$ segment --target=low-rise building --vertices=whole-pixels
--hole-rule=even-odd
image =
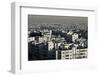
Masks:
[[[77,49],[73,48],[72,50],[62,50],[61,53],[61,59],[76,59],[87,58],[87,49]]]
[[[72,41],[75,42],[75,40],[79,39],[78,38],[78,34],[76,33],[75,32],[72,36]]]
[[[49,41],[48,44],[48,51],[51,51],[54,47],[54,43],[51,41]]]
[[[29,37],[28,40],[28,42],[34,41],[35,39],[35,37]]]

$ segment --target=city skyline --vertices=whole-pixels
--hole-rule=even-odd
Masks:
[[[69,27],[73,26],[77,26],[78,27],[79,25],[80,30],[82,28],[83,29],[87,29],[88,28],[87,24],[88,26],[88,17],[84,17],[74,16],[55,16],[41,15],[28,15],[28,28],[32,27],[30,26],[38,27],[39,27],[39,23],[40,25],[41,23],[43,27],[43,23],[45,27],[45,24],[50,24],[52,28],[53,25],[51,24],[62,24],[62,26],[67,27],[71,28]],[[38,25],[38,26],[37,26],[37,25]]]
[[[64,17],[60,16],[50,16],[28,15],[28,59],[29,61],[38,60],[53,60],[57,59],[55,60],[61,59],[59,60],[68,59],[80,59],[87,58],[88,56],[87,51],[88,53],[88,18],[86,17],[76,17],[62,16]],[[57,23],[58,22],[60,23]]]

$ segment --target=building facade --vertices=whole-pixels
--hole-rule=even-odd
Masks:
[[[76,59],[87,58],[87,53],[88,55],[87,50],[88,49],[75,49],[75,48],[72,50],[62,50],[61,53],[61,59]]]

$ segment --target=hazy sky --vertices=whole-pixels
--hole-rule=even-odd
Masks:
[[[51,16],[43,15],[45,16],[41,15],[28,15],[28,26],[31,26],[32,24],[39,23],[54,23],[67,24],[80,24],[80,23],[84,24],[84,23],[88,25],[88,17],[82,17],[68,16]],[[81,26],[84,27],[88,27],[86,26]]]

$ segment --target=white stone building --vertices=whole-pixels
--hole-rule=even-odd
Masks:
[[[52,30],[44,30],[42,33],[43,36],[47,38],[47,41],[50,41],[52,33]]]
[[[88,49],[77,49],[73,48],[73,50],[62,50],[61,53],[61,59],[76,59],[87,58],[87,53],[88,55],[87,50]]]
[[[72,40],[74,43],[77,38],[78,40],[78,34],[76,33],[75,32],[72,36]]]
[[[48,44],[48,51],[52,50],[54,47],[54,43],[51,41],[49,41]]]
[[[28,40],[28,42],[34,41],[35,39],[35,37],[29,37]]]

